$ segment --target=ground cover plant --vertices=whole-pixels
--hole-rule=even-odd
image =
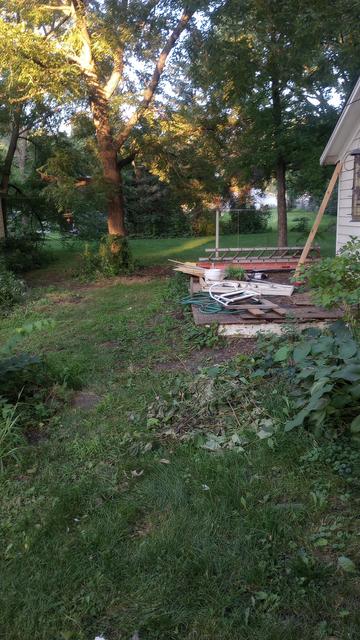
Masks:
[[[338,255],[326,258],[320,261],[315,263],[302,271],[301,280],[309,285],[315,302],[327,308],[342,308],[347,321],[352,325],[355,331],[357,327],[359,318],[360,292],[360,243],[358,239],[353,238],[342,247]]]
[[[318,440],[310,429],[298,428],[286,433],[283,426],[297,413],[287,389],[289,376],[252,376],[260,366],[244,343],[232,344],[234,358],[229,361],[224,344],[195,349],[187,336],[187,321],[176,301],[183,293],[183,283],[146,274],[86,286],[73,280],[49,285],[48,270],[43,271],[46,286],[33,291],[26,305],[1,321],[1,336],[6,341],[15,327],[47,317],[57,325],[24,335],[20,351],[46,357],[50,367],[67,371],[69,380],[75,376],[81,389],[65,399],[36,442],[19,430],[21,455],[5,459],[1,476],[2,539],[0,628],[4,637],[16,640],[27,637],[86,640],[101,635],[108,640],[188,638],[303,639],[356,638],[358,633],[359,551],[356,526],[359,456],[349,438]],[[77,408],[84,391],[96,401],[89,407]]]

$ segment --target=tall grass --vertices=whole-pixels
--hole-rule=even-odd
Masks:
[[[18,427],[19,415],[17,412],[17,405],[10,405],[6,403],[1,406],[0,413],[0,471],[3,472],[5,463],[10,459],[18,461],[20,448],[23,442],[23,437]]]

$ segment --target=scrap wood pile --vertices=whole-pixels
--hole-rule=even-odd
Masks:
[[[218,280],[209,279],[210,274],[214,279],[215,270],[200,267],[193,263],[176,261],[172,260],[175,265],[174,270],[198,279],[198,291],[185,298],[182,302],[197,308],[201,313],[208,314],[223,313],[240,315],[244,313],[257,318],[264,316],[268,311],[283,317],[289,312],[276,304],[268,300],[264,296],[283,296],[288,297],[292,295],[294,286],[256,280],[230,281],[223,281],[225,272],[218,273]]]
[[[198,266],[194,263],[190,262],[182,262],[174,260],[169,259],[169,263],[170,262],[176,265],[173,269],[174,271],[183,273],[192,276],[200,278],[200,277],[204,277],[206,269]]]

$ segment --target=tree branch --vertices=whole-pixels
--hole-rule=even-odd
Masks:
[[[112,73],[108,81],[104,87],[104,93],[107,99],[110,99],[117,87],[123,75],[124,63],[124,47],[118,47],[115,53],[114,58],[114,65]]]
[[[189,22],[196,9],[185,9],[178,23],[169,37],[162,50],[156,63],[151,79],[144,92],[143,99],[135,113],[131,116],[116,140],[117,146],[120,148],[128,138],[133,128],[137,123],[150,104],[157,88],[168,57],[183,32],[188,26]]]
[[[118,167],[120,170],[129,164],[135,159],[137,152],[134,151],[126,157],[118,160]]]

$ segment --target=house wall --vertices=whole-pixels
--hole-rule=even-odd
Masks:
[[[336,243],[336,251],[338,252],[340,248],[350,240],[350,236],[356,236],[360,238],[360,221],[352,221],[352,202],[353,188],[354,166],[354,158],[348,155],[350,151],[360,147],[360,126],[348,147],[343,159],[344,164],[339,178],[338,201],[337,226]]]

